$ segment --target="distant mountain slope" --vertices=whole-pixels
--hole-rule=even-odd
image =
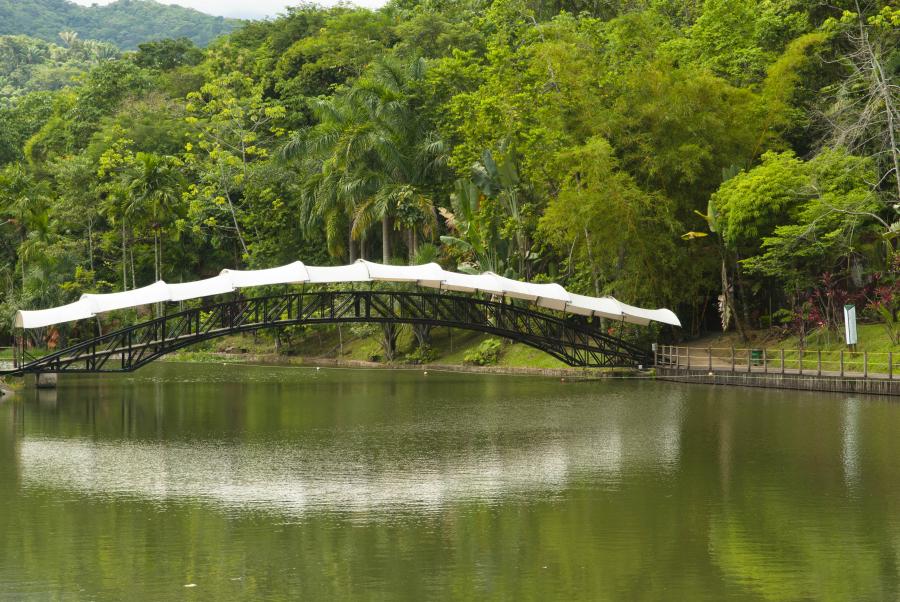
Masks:
[[[133,49],[143,42],[156,39],[186,37],[202,46],[208,44],[212,39],[229,32],[239,25],[240,21],[213,16],[180,6],[160,4],[152,0],[119,0],[108,5],[84,7],[65,0],[0,0],[0,35],[22,34],[55,42],[59,42],[59,33],[63,31],[76,31],[82,39],[91,39],[111,42],[123,49]]]

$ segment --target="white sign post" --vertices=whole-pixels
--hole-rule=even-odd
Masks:
[[[845,338],[846,344],[850,346],[853,346],[857,344],[857,338],[856,315],[855,305],[844,305]]]

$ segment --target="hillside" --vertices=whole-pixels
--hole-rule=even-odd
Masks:
[[[98,42],[91,40],[78,40],[67,46],[63,46],[27,36],[0,36],[0,108],[9,105],[11,101],[29,92],[57,90],[71,84],[78,75],[88,71],[102,61],[117,58],[120,54],[119,50],[113,45],[107,42]]]
[[[0,35],[22,34],[54,42],[59,42],[59,33],[63,31],[75,31],[83,39],[91,39],[110,42],[123,49],[135,49],[139,43],[155,39],[187,37],[198,45],[204,46],[217,37],[233,30],[241,22],[208,15],[195,10],[173,5],[165,5],[149,0],[119,0],[108,5],[84,7],[65,0],[0,0]]]

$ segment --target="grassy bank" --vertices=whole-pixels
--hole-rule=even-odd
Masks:
[[[467,365],[466,359],[492,336],[447,328],[433,329],[430,334],[430,353],[423,357],[417,350],[416,340],[410,328],[402,328],[397,339],[397,353],[392,362],[388,362],[384,356],[378,333],[366,328],[329,327],[312,329],[283,343],[278,350],[272,336],[268,333],[233,335],[214,340],[207,344],[173,354],[170,359],[181,361],[222,361],[223,354],[231,361],[241,361],[242,357],[250,358],[280,354],[287,360],[310,360],[323,359],[353,362],[400,363],[423,363],[447,365]],[[490,361],[489,365],[504,368],[567,369],[567,365],[543,352],[523,344],[500,340],[500,349],[495,361]]]
[[[893,361],[894,373],[900,373],[900,346],[893,344],[884,324],[857,324],[858,343],[852,351],[845,343],[843,333],[822,329],[809,334],[802,340],[796,335],[784,336],[775,330],[759,330],[749,332],[749,341],[742,340],[738,334],[733,332],[711,335],[681,345],[697,350],[699,356],[704,354],[707,348],[713,349],[713,356],[722,359],[729,357],[731,348],[740,350],[753,349],[765,352],[766,364],[776,370],[781,369],[783,356],[783,367],[796,369],[801,366],[804,371],[818,370],[820,365],[823,371],[841,371],[842,355],[844,371],[861,372],[866,362],[870,372],[887,373],[889,360]]]
[[[225,336],[170,355],[170,360],[199,362],[246,361],[257,358],[265,358],[269,361],[292,361],[300,363],[316,360],[332,360],[338,362],[371,362],[383,364],[413,364],[424,363],[451,366],[472,365],[471,360],[485,343],[493,338],[500,346],[484,365],[504,369],[560,370],[569,368],[564,363],[532,347],[469,331],[434,327],[430,333],[430,351],[426,355],[420,352],[412,329],[406,326],[399,329],[396,355],[389,363],[381,347],[379,326],[338,326],[296,328],[285,333],[278,346],[271,331]],[[824,371],[840,370],[840,356],[843,349],[845,371],[861,371],[865,355],[871,372],[886,372],[888,368],[888,353],[894,353],[894,372],[900,375],[900,347],[893,345],[884,326],[880,324],[860,324],[858,328],[859,342],[854,353],[849,351],[843,341],[843,334],[821,330],[805,337],[803,354],[799,352],[801,340],[795,336],[785,336],[774,330],[751,331],[749,342],[742,341],[735,332],[707,336],[682,345],[695,349],[698,357],[705,356],[706,348],[714,348],[714,356],[724,361],[730,357],[730,348],[766,350],[766,364],[777,371],[783,364],[787,369],[801,366],[806,370],[817,370],[820,362]],[[42,355],[38,350],[30,350],[33,355]]]

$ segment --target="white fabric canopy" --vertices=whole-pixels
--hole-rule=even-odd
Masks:
[[[84,300],[80,300],[70,304],[45,310],[25,311],[17,311],[14,322],[16,327],[29,329],[42,327],[90,318],[95,316],[89,303]]]
[[[355,263],[350,265],[338,266],[320,267],[308,266],[307,270],[309,274],[309,282],[313,284],[348,283],[351,282],[370,282],[371,280],[369,273],[366,267],[363,263]]]
[[[598,298],[568,293],[562,286],[554,283],[542,284],[517,281],[489,272],[475,275],[446,271],[435,263],[413,266],[384,265],[364,260],[349,265],[325,267],[305,266],[300,260],[284,266],[259,270],[224,270],[217,276],[200,281],[172,284],[160,281],[148,286],[130,291],[105,294],[85,294],[78,302],[52,309],[16,312],[15,327],[34,328],[89,318],[103,312],[168,301],[180,301],[228,293],[238,288],[295,283],[325,284],[381,281],[414,283],[420,286],[467,293],[483,292],[496,296],[526,300],[542,307],[572,314],[605,318],[643,325],[655,322],[680,326],[677,316],[668,309],[644,309],[622,303],[611,297]]]
[[[565,308],[566,312],[580,315],[591,316],[595,316],[615,320],[619,320],[623,319],[624,314],[622,310],[622,306],[616,299],[609,297],[598,298],[581,295],[571,294],[572,300],[569,305]]]
[[[631,323],[641,325],[647,325],[652,322],[659,322],[680,327],[681,325],[676,315],[671,310],[665,309],[656,309],[654,310],[641,308],[618,302],[622,309],[625,321]]]
[[[561,286],[555,283],[539,284],[519,281],[492,274],[503,288],[505,296],[531,301],[541,306],[562,311],[571,300],[571,295]]]
[[[423,285],[451,291],[472,293],[479,292],[484,292],[496,295],[503,295],[503,288],[492,272],[486,272],[482,274],[466,274],[454,272],[444,271],[443,276],[443,281],[437,285],[426,283]]]
[[[420,265],[410,266],[390,265],[380,264],[360,259],[356,262],[365,266],[370,278],[375,281],[405,282],[418,284],[422,286],[439,287],[447,273],[437,263],[431,263]]]
[[[629,323],[641,325],[647,325],[651,322],[658,322],[680,327],[680,322],[675,314],[667,309],[658,309],[654,310],[635,307],[621,302],[611,297],[598,298],[580,295],[572,294],[572,302],[563,310],[569,313],[606,318],[613,320],[619,320]]]
[[[214,277],[198,281],[174,284],[169,284],[170,298],[171,301],[181,301],[232,292],[235,287],[230,276],[226,274],[221,274]]]
[[[555,283],[539,284],[519,281],[500,276],[492,272],[474,275],[443,271],[443,282],[419,281],[420,285],[460,292],[482,292],[505,297],[521,299],[534,302],[541,306],[562,311],[571,300],[571,295],[561,286]]]
[[[83,294],[80,300],[88,302],[94,314],[128,308],[149,304],[170,301],[170,294],[168,285],[162,281],[158,281],[153,284],[129,291],[105,294]]]
[[[247,271],[224,269],[219,275],[228,277],[235,288],[242,288],[256,286],[309,282],[309,275],[304,263],[297,261],[287,265],[273,268],[257,270],[247,270]]]

